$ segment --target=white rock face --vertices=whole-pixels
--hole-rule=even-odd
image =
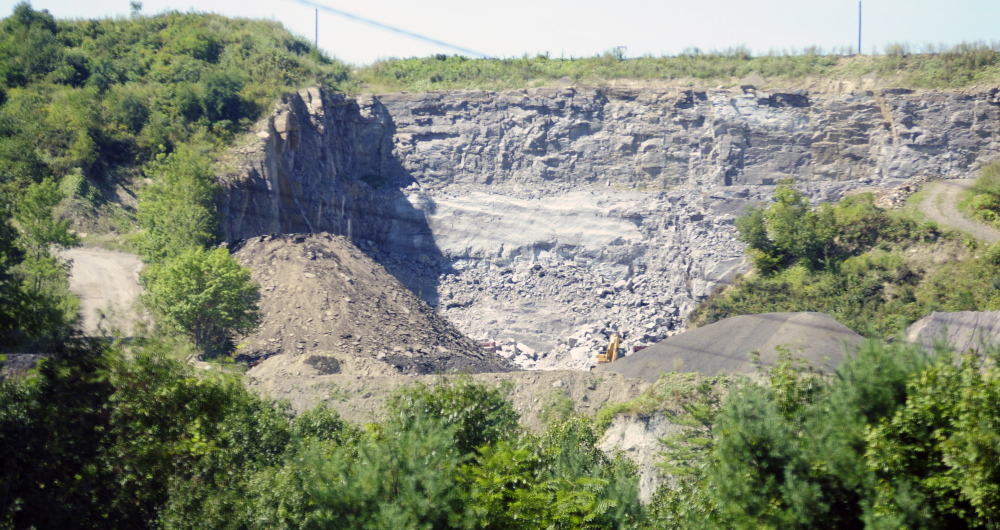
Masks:
[[[655,465],[660,459],[659,454],[662,449],[660,439],[680,431],[681,427],[671,423],[663,414],[657,413],[650,416],[640,416],[620,415],[616,416],[600,441],[599,448],[608,453],[621,451],[631,460],[638,465],[640,474],[640,500],[647,502],[656,490],[667,478]]]
[[[613,245],[629,245],[639,242],[643,237],[636,224],[620,217],[606,215],[608,209],[619,208],[629,203],[608,205],[591,191],[573,191],[557,195],[528,198],[474,191],[466,194],[440,197],[430,203],[434,206],[425,211],[431,231],[435,234],[435,244],[448,256],[481,259],[494,259],[499,262],[509,262],[527,249],[559,246],[598,249]],[[419,201],[412,201],[419,210]]]

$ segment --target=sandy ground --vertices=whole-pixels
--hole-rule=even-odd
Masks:
[[[967,233],[980,240],[990,243],[1000,240],[1000,232],[964,216],[958,209],[958,203],[962,193],[973,185],[976,179],[956,179],[952,180],[943,180],[931,182],[926,188],[927,196],[919,205],[920,210],[930,219],[944,226]]]
[[[98,312],[105,312],[109,309],[123,310],[131,305],[141,292],[138,280],[142,262],[134,255],[121,252],[94,248],[74,248],[61,253],[61,257],[73,261],[70,276],[70,290],[80,298],[81,306],[81,327],[86,334],[92,334],[97,331],[100,320]],[[126,332],[131,330],[126,325]]]
[[[297,413],[321,402],[328,404],[347,420],[361,424],[380,420],[385,400],[402,387],[420,384],[433,385],[443,378],[458,377],[453,375],[389,375],[378,367],[380,363],[360,357],[323,352],[310,355],[279,355],[266,360],[246,373],[245,380],[250,389],[280,400],[287,400]],[[644,381],[611,373],[598,374],[580,371],[518,371],[502,373],[485,373],[469,375],[473,380],[495,386],[512,384],[510,397],[525,426],[536,431],[542,429],[546,419],[570,408],[576,412],[593,416],[605,403],[627,401],[639,396],[650,385]]]

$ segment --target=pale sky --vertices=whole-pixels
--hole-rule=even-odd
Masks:
[[[711,50],[743,45],[755,52],[800,49],[813,45],[826,49],[854,47],[857,42],[858,4],[856,0],[603,0],[511,0],[489,2],[472,0],[383,0],[376,2],[309,0],[337,9],[495,57],[516,57],[548,52],[552,57],[591,56],[618,46],[627,46],[627,56],[676,54],[688,46]],[[920,47],[926,44],[954,44],[964,41],[1000,41],[1000,0],[864,0],[862,46],[864,53],[882,52],[886,43],[905,42]],[[321,11],[319,15],[319,46],[330,54],[349,63],[366,64],[382,58],[422,56],[456,52]],[[315,9],[294,0],[143,0],[143,14],[154,14],[166,10],[215,12],[224,15],[278,20],[295,34],[314,40]],[[47,9],[58,18],[85,18],[128,15],[129,0],[32,0],[34,9]],[[16,0],[0,0],[0,16],[10,16]]]

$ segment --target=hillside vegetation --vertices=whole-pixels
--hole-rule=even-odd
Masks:
[[[625,58],[612,51],[596,57],[553,58],[548,55],[530,57],[495,59],[471,59],[459,56],[436,55],[432,57],[382,60],[357,70],[355,77],[366,89],[377,91],[469,89],[494,90],[546,86],[565,77],[575,84],[598,85],[618,80],[678,80],[683,83],[731,86],[743,77],[754,74],[763,78],[766,83],[831,79],[857,80],[867,76],[875,76],[894,86],[921,88],[960,88],[979,83],[997,83],[1000,79],[1000,44],[967,43],[948,47],[929,46],[917,53],[907,45],[896,44],[888,46],[884,55],[870,56],[847,56],[811,48],[801,53],[774,53],[755,56],[745,49],[737,48],[719,52],[691,49],[676,56]]]
[[[24,2],[0,22],[0,224],[7,235],[4,259],[0,260],[0,348],[48,349],[69,332],[76,315],[76,302],[68,293],[67,264],[49,251],[85,242],[124,246],[139,253],[148,266],[142,277],[147,290],[162,294],[145,299],[161,325],[189,335],[199,348],[213,352],[231,348],[232,331],[253,329],[256,290],[238,286],[249,283],[245,274],[223,249],[214,253],[197,252],[218,242],[216,160],[225,148],[266,112],[269,112],[279,95],[316,82],[334,89],[347,80],[346,68],[272,22],[173,12],[150,17],[60,21]],[[169,275],[157,271],[178,267],[169,260],[186,255],[188,269],[201,270],[207,280],[197,286],[162,284]],[[234,324],[207,335],[179,322],[206,318],[211,304]],[[225,261],[212,257],[220,252],[227,254]]]
[[[785,183],[777,188],[775,203],[765,208],[753,207],[736,224],[756,269],[713,295],[691,313],[689,320],[695,327],[735,315],[782,311],[815,311],[827,313],[861,334],[886,337],[932,311],[1000,310],[1000,245],[984,246],[927,223],[919,223],[908,214],[876,208],[870,195],[848,196],[837,203],[811,208],[806,198]]]
[[[639,503],[636,470],[623,456],[608,456],[597,448],[600,431],[589,418],[572,416],[553,421],[541,436],[520,427],[506,390],[461,379],[399,390],[370,425],[347,424],[323,404],[293,417],[286,406],[256,396],[236,376],[196,369],[171,357],[178,344],[160,340],[132,344],[70,343],[28,377],[0,382],[0,526],[15,528],[294,528],[405,529],[818,528],[994,528],[1000,513],[1000,430],[998,354],[957,356],[945,346],[929,353],[914,345],[867,340],[832,375],[814,372],[784,353],[775,367],[755,377],[700,378],[670,375],[633,403],[611,406],[599,416],[606,422],[613,413],[664,414],[683,430],[663,440],[663,466],[672,476],[645,505]]]

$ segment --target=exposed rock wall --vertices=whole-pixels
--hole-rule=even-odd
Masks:
[[[664,448],[661,440],[668,437],[682,432],[683,426],[671,422],[669,418],[661,412],[645,415],[620,414],[616,416],[601,438],[599,448],[612,455],[615,451],[622,451],[624,455],[637,465],[640,477],[639,482],[640,500],[648,502],[656,490],[669,477],[655,465],[661,460],[661,453]]]
[[[1000,153],[1000,110],[991,94],[917,93],[901,90],[844,94],[763,93],[753,89],[676,91],[564,88],[500,92],[467,91],[369,96],[352,99],[311,89],[287,96],[246,146],[235,153],[235,172],[225,176],[224,227],[229,241],[274,232],[329,232],[346,235],[469,335],[499,340],[505,354],[527,367],[586,367],[605,339],[604,330],[624,331],[627,345],[655,341],[676,330],[695,303],[744,266],[732,222],[748,203],[769,199],[774,182],[791,177],[814,199],[835,199],[853,187],[894,186],[912,177],[963,177]]]
[[[566,88],[502,92],[444,92],[379,96],[396,125],[395,151],[405,168],[423,185],[521,183],[552,182],[571,185],[608,181],[640,187],[766,185],[786,176],[805,181],[821,180],[902,179],[925,174],[943,177],[956,177],[997,154],[998,108],[989,94],[913,93],[902,89],[839,95],[767,94],[752,89],[700,91],[607,90]]]

